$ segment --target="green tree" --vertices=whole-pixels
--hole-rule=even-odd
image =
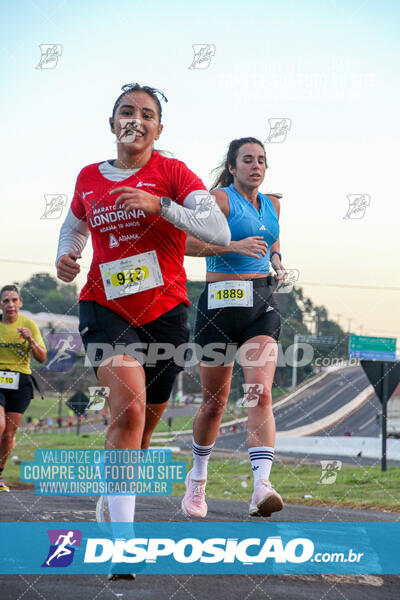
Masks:
[[[21,285],[21,294],[23,298],[23,308],[34,313],[43,312],[71,315],[78,316],[78,293],[76,284],[70,284],[66,285],[61,283],[56,279],[47,273],[38,273],[31,276],[32,277]]]

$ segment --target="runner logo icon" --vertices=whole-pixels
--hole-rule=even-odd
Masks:
[[[60,333],[48,334],[47,341],[50,347],[48,359],[44,368],[42,369],[45,371],[64,372],[68,371],[72,368],[76,354],[79,352],[82,345],[81,337],[79,333]]]
[[[55,529],[47,530],[50,542],[50,546],[47,557],[41,567],[67,567],[72,563],[75,550],[74,546],[77,547],[81,546],[82,534],[81,530]]]

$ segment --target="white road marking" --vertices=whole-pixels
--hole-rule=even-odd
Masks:
[[[362,430],[363,429],[371,423],[376,420],[376,415],[375,415],[366,422],[361,426],[360,425],[359,430]]]
[[[365,378],[362,376],[348,383],[345,387],[340,389],[330,396],[323,402],[312,409],[304,412],[307,413],[302,415],[296,419],[288,423],[285,423],[286,426],[290,426],[303,420],[304,420],[305,416],[309,416],[327,404],[337,396],[343,393],[347,386],[353,386],[358,381]]]

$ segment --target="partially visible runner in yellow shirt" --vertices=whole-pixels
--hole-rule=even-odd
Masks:
[[[18,314],[22,304],[22,299],[16,285],[6,285],[0,291],[0,308],[2,312],[0,323],[0,492],[10,490],[2,481],[2,473],[8,457],[14,445],[14,437],[23,415],[33,397],[33,388],[30,375],[31,371],[30,363],[31,359],[31,351],[36,361],[45,362],[47,353],[39,328],[31,319]]]

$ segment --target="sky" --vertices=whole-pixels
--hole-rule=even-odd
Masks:
[[[269,168],[261,192],[281,192],[281,250],[285,267],[299,272],[298,284],[315,304],[326,306],[329,317],[358,334],[400,338],[399,209],[398,169],[399,145],[399,43],[400,3],[388,0],[287,0],[242,2],[236,1],[189,3],[181,1],[31,1],[3,4],[0,43],[2,86],[0,106],[2,112],[1,181],[2,230],[0,259],[0,283],[22,282],[35,272],[56,273],[54,263],[59,231],[72,197],[76,176],[84,165],[116,157],[115,143],[107,121],[121,85],[135,81],[162,89],[169,100],[163,107],[164,130],[158,148],[170,151],[210,185],[210,173],[223,158],[230,140],[249,135],[265,141]],[[208,44],[215,53],[205,68],[191,68],[195,44]],[[62,195],[67,204],[59,218],[45,218],[46,195]],[[39,68],[42,44],[57,45],[58,56],[54,69]],[[188,279],[203,280],[205,273],[205,259],[185,259]],[[272,124],[278,120],[290,127],[285,135],[269,140],[271,119]],[[92,255],[90,243],[83,256],[78,286],[82,287]],[[364,206],[348,215],[349,201],[363,196]]]

